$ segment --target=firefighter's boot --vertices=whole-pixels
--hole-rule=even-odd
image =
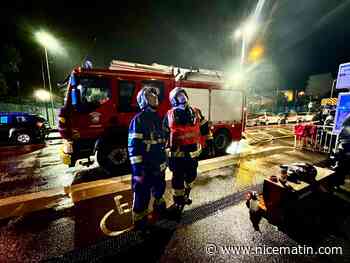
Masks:
[[[190,196],[191,189],[192,188],[188,187],[186,188],[185,188],[184,203],[186,205],[191,205],[192,203],[192,198],[191,200],[189,196]]]
[[[137,213],[133,212],[133,219],[134,229],[142,235],[148,235],[150,232],[150,225],[151,225],[148,219],[148,211],[146,210],[141,213]]]
[[[184,208],[185,204],[185,200],[184,196],[173,196],[174,203],[168,210],[168,218],[174,220],[179,221],[181,218],[182,212]]]
[[[162,198],[158,199],[155,199],[155,201],[153,205],[153,210],[157,215],[160,219],[161,218],[167,217],[167,213],[166,204],[165,200]]]
[[[137,231],[139,231],[143,233],[147,233],[149,230],[149,224],[147,216],[144,216],[142,219],[134,220],[134,229]]]

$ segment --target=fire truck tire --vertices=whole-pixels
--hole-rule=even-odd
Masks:
[[[230,136],[228,131],[224,130],[219,130],[218,132],[214,134],[214,142],[215,152],[218,154],[223,154],[227,151],[226,150],[230,143]]]
[[[125,146],[117,145],[119,146],[108,145],[104,145],[98,149],[96,153],[96,158],[97,162],[102,169],[109,175],[116,174],[116,175],[127,170],[128,164],[127,147]]]

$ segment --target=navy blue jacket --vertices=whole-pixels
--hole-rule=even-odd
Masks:
[[[147,169],[158,170],[159,168],[162,172],[166,167],[165,135],[162,129],[162,122],[157,113],[147,108],[136,115],[130,122],[128,138],[128,149],[129,157],[132,167],[133,175],[140,175],[139,173]]]

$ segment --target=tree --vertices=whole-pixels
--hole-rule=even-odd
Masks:
[[[326,95],[331,89],[331,87],[333,79],[331,73],[327,73],[323,74],[313,75],[309,77],[308,82],[306,89],[306,92],[308,95],[321,97]]]
[[[4,96],[9,93],[10,89],[15,89],[17,92],[19,80],[19,68],[22,61],[19,51],[14,47],[8,45],[4,45],[0,51],[1,62],[0,63],[0,95]]]
[[[284,92],[278,92],[276,100],[276,104],[277,112],[285,112],[287,108],[288,104],[288,99],[286,95],[285,96]]]

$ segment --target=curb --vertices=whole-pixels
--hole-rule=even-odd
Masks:
[[[70,197],[73,203],[105,195],[116,193],[121,191],[130,190],[131,186],[131,174],[107,179],[103,179],[91,182],[83,183],[66,187],[61,187],[39,192],[20,195],[0,199],[0,219],[4,219],[10,217],[19,216],[36,211],[57,207],[58,203],[65,198]],[[250,151],[239,154],[229,155],[200,161],[199,163],[198,170],[199,174],[225,167],[235,164],[239,160],[247,158],[257,158],[278,153],[294,150],[294,147],[278,146],[256,151]],[[171,181],[172,174],[167,168],[166,175],[166,180],[167,182]]]

